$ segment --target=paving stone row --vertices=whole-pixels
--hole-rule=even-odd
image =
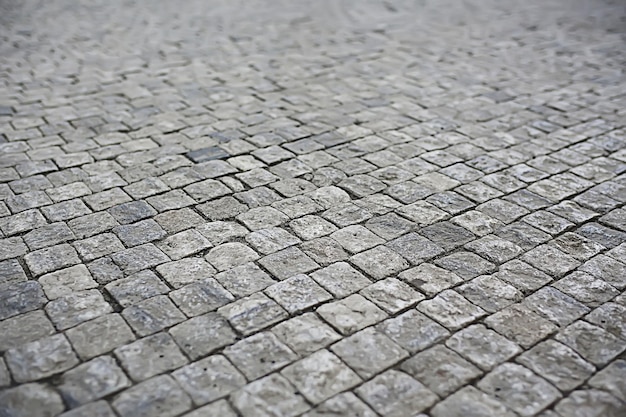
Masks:
[[[621,417],[626,411],[626,65],[623,4],[607,0],[481,1],[246,1],[137,2],[113,1],[85,4],[56,0],[47,3],[7,1],[0,5],[0,274],[0,416],[369,417]]]

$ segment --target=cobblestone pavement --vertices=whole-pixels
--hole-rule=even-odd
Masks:
[[[132,417],[136,416],[305,417],[612,417],[623,416],[626,397],[626,14],[624,1],[594,0],[313,0],[134,1],[2,0],[0,14],[0,417]]]

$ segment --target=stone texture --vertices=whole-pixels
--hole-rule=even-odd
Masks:
[[[319,403],[327,399],[340,392],[350,388],[361,382],[360,378],[334,355],[326,350],[321,350],[285,368],[281,373],[292,382],[295,387],[301,392],[303,396],[313,403]]]
[[[136,381],[141,381],[168,370],[175,369],[189,362],[177,346],[173,339],[167,333],[159,333],[136,341],[130,344],[117,348],[114,352],[116,356],[128,373],[131,378]]]
[[[113,0],[98,3],[24,0],[0,3],[0,74],[0,402],[0,415],[135,416],[201,416],[522,417],[615,417],[623,413],[622,363],[626,338],[626,142],[623,59],[624,9],[617,1],[511,0],[337,1],[228,1],[146,2]]]
[[[169,375],[161,375],[145,381],[126,390],[113,399],[112,404],[115,410],[123,417],[136,416],[146,417],[156,415],[172,417],[190,409],[192,405],[191,400],[174,380]]]
[[[78,366],[70,371],[65,372],[61,378],[61,382],[59,386],[59,391],[67,403],[72,408],[107,396],[130,386],[131,383],[122,370],[115,362],[113,358],[109,356],[101,356]]]
[[[531,416],[542,410],[561,396],[560,392],[553,386],[524,367],[514,364],[506,363],[499,366],[478,382],[478,387],[499,400],[513,410],[523,416]]]
[[[9,349],[6,353],[5,359],[14,379],[18,382],[26,382],[38,380],[64,371],[76,365],[79,361],[74,353],[70,344],[65,336],[58,334],[43,338],[33,342],[27,343],[13,349]]]
[[[216,400],[225,396],[246,384],[246,378],[221,355],[215,355],[201,360],[185,366],[172,373],[172,375],[180,385],[190,396],[195,404],[202,405]]]

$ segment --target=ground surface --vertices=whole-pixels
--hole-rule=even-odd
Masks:
[[[375,0],[255,1],[25,1],[2,0],[0,6],[0,416],[205,416],[560,417],[619,416],[626,399],[626,211],[626,103],[624,2],[603,0],[383,1]]]

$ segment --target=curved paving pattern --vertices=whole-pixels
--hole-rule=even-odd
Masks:
[[[626,143],[625,12],[623,2],[603,0],[420,0],[365,0],[133,1],[4,1],[0,5],[0,415],[7,416],[366,417],[623,417],[626,396]]]

